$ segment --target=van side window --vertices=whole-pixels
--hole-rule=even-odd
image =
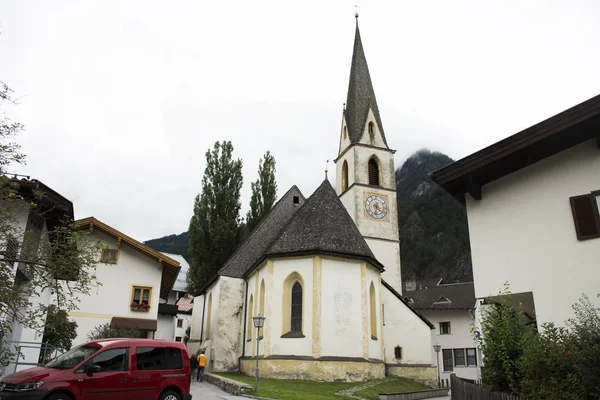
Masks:
[[[181,350],[177,348],[159,347],[136,347],[136,354],[137,360],[136,365],[138,370],[178,370],[183,369],[183,360]]]
[[[91,364],[100,366],[102,368],[100,372],[128,371],[128,349],[124,348],[120,348],[116,349],[111,349],[103,352],[99,354],[91,360]]]

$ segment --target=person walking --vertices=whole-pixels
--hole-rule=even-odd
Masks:
[[[204,377],[204,372],[207,361],[207,357],[204,355],[204,351],[201,351],[201,353],[198,357],[197,360],[198,364],[197,381],[202,382]]]
[[[198,360],[195,354],[192,354],[190,358],[190,363],[192,382],[195,376],[197,380],[197,372],[198,364]]]

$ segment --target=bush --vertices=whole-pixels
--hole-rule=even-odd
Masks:
[[[488,299],[488,304],[484,310],[481,324],[482,340],[480,346],[485,358],[485,366],[482,370],[482,379],[485,386],[491,390],[516,394],[520,393],[521,374],[518,361],[523,355],[524,342],[532,330],[523,323],[523,313],[512,306],[508,284],[504,288],[495,299]]]
[[[140,338],[145,337],[144,333],[140,330],[129,328],[111,327],[109,323],[104,324],[96,326],[87,336],[88,341],[111,338]]]
[[[482,371],[483,384],[489,389],[516,394],[531,400],[571,400],[582,399],[587,400],[600,399],[600,310],[593,305],[584,293],[578,303],[573,306],[575,317],[566,321],[565,327],[556,327],[553,323],[544,324],[540,334],[523,324],[520,311],[512,307],[509,296],[501,297],[500,301],[486,310],[481,326],[483,337],[480,347],[484,354],[485,367]],[[501,295],[511,294],[507,285]]]

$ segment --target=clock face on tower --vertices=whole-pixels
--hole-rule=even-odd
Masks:
[[[383,219],[387,215],[388,211],[388,206],[386,200],[382,196],[374,194],[366,196],[365,203],[365,209],[368,215],[373,218],[378,219]]]

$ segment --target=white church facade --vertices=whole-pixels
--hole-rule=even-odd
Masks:
[[[431,354],[430,330],[434,328],[428,320],[411,307],[401,293],[402,288],[393,149],[388,148],[357,24],[347,101],[344,111],[336,167],[336,188],[326,179],[308,199],[294,186],[282,197],[194,301],[191,335],[188,350],[195,353],[202,349],[208,355],[208,371],[240,371],[252,375],[255,364],[257,335],[261,377],[331,381],[336,380],[359,381],[393,375],[408,377],[431,384],[436,383],[436,371]],[[259,314],[266,317],[265,327],[257,333],[251,318]]]

